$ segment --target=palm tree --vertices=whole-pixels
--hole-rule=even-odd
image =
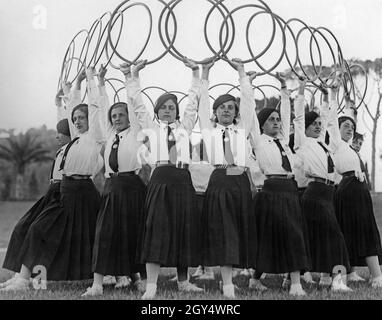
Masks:
[[[15,177],[15,190],[14,194],[16,200],[21,200],[25,197],[23,192],[25,171],[29,164],[44,162],[54,160],[50,155],[51,151],[45,148],[42,142],[38,141],[38,136],[28,132],[24,134],[22,133],[16,135],[12,134],[0,143],[0,158],[12,164],[14,168],[16,176]]]

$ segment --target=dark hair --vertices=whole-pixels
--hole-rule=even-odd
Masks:
[[[355,120],[350,117],[346,116],[343,116],[338,118],[339,127],[341,127],[342,124],[348,120],[351,121],[354,127],[354,134],[355,134],[357,129],[357,125],[355,121]]]
[[[173,101],[176,107],[176,120],[179,120],[180,116],[179,113],[179,108],[178,99],[176,95],[170,93],[166,93],[162,95],[161,95],[156,102],[154,109],[154,112],[157,117],[158,115],[159,109],[161,108],[163,104],[169,100]]]
[[[108,118],[111,125],[112,123],[112,111],[117,108],[122,107],[123,107],[127,110],[126,111],[128,115],[128,107],[126,103],[122,102],[118,102],[114,104],[110,107],[110,108],[108,112]]]
[[[77,105],[77,106],[73,108],[71,116],[72,123],[74,123],[74,115],[75,111],[79,110],[84,113],[85,113],[87,120],[88,118],[88,105],[86,104],[81,104]]]
[[[354,134],[353,141],[357,141],[359,140],[364,141],[364,135],[361,134],[357,132]]]
[[[69,137],[69,138],[71,137],[70,133],[69,124],[68,120],[65,118],[58,122],[56,126],[57,132]]]
[[[237,123],[236,119],[239,114],[239,112],[240,98],[236,98],[233,96],[229,94],[225,94],[220,96],[215,100],[215,101],[213,105],[213,113],[216,115],[216,112],[219,107],[225,103],[231,101],[233,101],[235,105],[235,110],[236,114],[235,115],[235,119],[233,120],[233,124],[237,124]],[[218,120],[216,116],[215,120],[216,123],[218,123]]]
[[[280,112],[276,109],[270,108],[264,108],[258,113],[257,118],[258,116],[259,125],[261,133],[263,133],[264,132],[263,127],[265,123],[271,115],[271,114],[275,112],[280,116]]]
[[[305,113],[305,129],[306,129],[316,121],[316,119],[320,117],[321,116],[317,113],[313,111],[312,111]]]

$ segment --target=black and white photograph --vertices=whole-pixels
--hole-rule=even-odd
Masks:
[[[212,316],[222,319],[241,315],[240,303],[297,300],[301,301],[382,300],[382,119],[382,0],[284,0],[14,0],[0,0],[0,276],[0,300],[136,301],[136,313],[143,317]]]

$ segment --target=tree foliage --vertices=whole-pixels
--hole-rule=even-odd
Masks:
[[[45,147],[43,143],[39,140],[37,135],[34,135],[29,132],[24,133],[20,133],[17,135],[12,135],[5,139],[5,143],[0,143],[0,158],[12,164],[16,170],[17,174],[24,174],[27,166],[33,163],[43,162],[52,160],[51,151]]]
[[[30,195],[28,186],[33,172],[36,172],[36,176],[32,179],[37,179],[39,186],[35,189],[42,192],[47,189],[49,177],[50,164],[55,152],[57,145],[55,141],[55,131],[47,129],[45,125],[40,128],[30,129],[24,133],[16,134],[14,130],[2,130],[2,137],[6,138],[0,138],[0,175],[2,182],[0,185],[0,192],[2,200],[7,200],[16,196],[16,190],[28,191],[28,194],[23,195],[23,198],[33,198],[38,197],[37,192]],[[9,181],[13,182],[9,186]],[[13,194],[9,191],[13,189]]]

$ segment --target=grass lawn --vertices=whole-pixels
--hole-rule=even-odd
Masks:
[[[168,281],[177,272],[174,268],[169,269],[162,269],[158,284],[158,299],[167,300],[206,300],[218,300],[223,299],[219,289],[220,276],[218,268],[215,270],[216,280],[212,281],[190,281],[195,283],[200,287],[205,288],[206,293],[202,294],[184,294],[177,291],[176,283]],[[0,293],[0,300],[4,299],[9,300],[19,299],[36,300],[66,300],[89,299],[80,297],[91,283],[91,281],[84,281],[80,282],[49,282],[47,290],[32,290],[26,293]],[[316,286],[304,286],[309,296],[302,298],[305,300],[382,300],[382,290],[371,289],[367,283],[358,284],[350,283],[349,285],[354,291],[353,293],[343,294],[333,293],[325,289],[320,289]],[[262,283],[271,289],[264,293],[252,292],[248,290],[248,277],[240,276],[234,278],[234,282],[239,288],[236,295],[238,300],[294,300],[288,294],[288,292],[281,289],[282,277],[269,275]],[[34,204],[29,202],[19,203],[0,202],[0,248],[6,247],[13,229],[19,218]],[[140,295],[136,292],[127,289],[119,290],[114,290],[113,286],[105,286],[103,296],[95,299],[102,300],[132,300],[139,299]],[[382,235],[382,194],[377,196],[373,196],[375,213],[380,232]],[[0,269],[0,282],[9,278],[12,274],[4,269]],[[365,278],[368,278],[369,274],[366,268],[359,268],[359,274]],[[5,253],[0,251],[0,263],[2,263]],[[318,274],[313,274],[315,280],[318,281]]]

